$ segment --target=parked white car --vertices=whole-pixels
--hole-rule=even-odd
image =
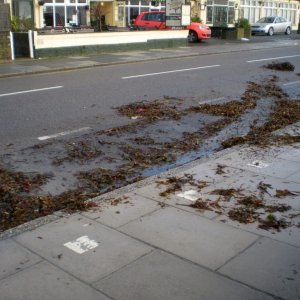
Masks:
[[[286,20],[285,18],[277,16],[272,16],[268,17],[264,17],[259,20],[254,24],[251,27],[251,31],[252,35],[259,34],[259,33],[266,34],[270,36],[271,36],[275,33],[284,33],[288,35],[291,33],[291,22]]]

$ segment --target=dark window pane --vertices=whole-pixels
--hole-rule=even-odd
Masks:
[[[56,22],[55,21],[56,26],[65,26],[65,12],[64,7],[56,7],[56,12],[55,16]]]
[[[213,23],[212,17],[213,15],[213,7],[209,6],[207,8],[207,23]]]
[[[235,15],[235,11],[233,7],[229,7],[228,18],[228,24],[232,24],[234,23]]]
[[[139,9],[134,7],[131,7],[130,10],[130,19],[131,21],[137,17],[139,13]]]
[[[49,26],[53,27],[54,26],[53,15],[53,7],[47,7],[45,8],[44,17],[44,22],[45,26]]]
[[[87,25],[86,10],[84,7],[78,7],[78,25]]]

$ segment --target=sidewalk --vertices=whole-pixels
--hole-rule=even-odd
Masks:
[[[295,145],[269,149],[241,148],[225,150],[208,159],[199,160],[157,177],[150,178],[135,185],[124,188],[99,198],[100,207],[88,212],[69,215],[58,213],[53,216],[27,224],[16,234],[17,230],[7,232],[0,242],[0,280],[1,300],[79,299],[129,299],[258,299],[299,299],[300,293],[300,193],[300,153],[300,147]],[[264,199],[270,203],[289,204],[291,209],[283,213],[294,224],[280,229],[259,229],[257,222],[241,223],[228,218],[225,207],[208,210],[189,207],[197,198],[217,200],[213,193],[218,189],[234,189],[244,195],[262,197],[259,186],[265,187]],[[193,173],[193,178],[202,186],[200,191],[192,182],[184,184],[181,191],[169,191],[167,198],[160,195],[167,187],[164,183],[170,176],[183,177]],[[279,199],[274,194],[284,190],[292,192]],[[229,201],[228,208],[237,207]],[[299,123],[294,132],[299,132]]]
[[[300,144],[288,146],[265,148],[237,147],[222,151],[208,158],[201,159],[94,199],[100,206],[87,212],[69,215],[58,212],[51,216],[39,219],[0,234],[0,300],[99,300],[104,299],[127,300],[150,300],[255,299],[300,299]],[[195,47],[133,53],[108,54],[100,57],[78,58],[68,58],[60,60],[26,60],[0,65],[0,73],[3,77],[26,73],[47,72],[61,69],[60,64],[66,69],[131,61],[206,54],[216,51],[240,51],[254,47],[261,49],[270,47],[269,43],[246,43],[239,42],[214,46]],[[299,135],[300,123],[290,126],[288,134]],[[296,41],[284,40],[271,46],[283,47]]]
[[[277,39],[262,36],[252,37],[250,41],[230,41],[214,38],[210,40],[184,47],[160,49],[151,49],[147,51],[136,51],[120,52],[86,56],[61,57],[53,59],[18,59],[10,63],[0,64],[0,78],[29,74],[36,74],[70,70],[74,70],[80,68],[86,68],[133,62],[155,60],[170,58],[184,57],[204,55],[229,52],[236,52],[248,50],[268,49],[271,47],[287,47],[295,45],[295,43],[299,43],[300,35],[296,34],[286,39],[284,36]]]

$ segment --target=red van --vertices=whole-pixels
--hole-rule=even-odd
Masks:
[[[163,29],[168,29],[166,26],[166,16],[165,11],[153,11],[151,12],[143,12],[139,15],[137,17],[134,22],[134,25],[141,28],[162,30]],[[199,41],[203,39],[207,39],[211,38],[211,29],[207,25],[199,23],[193,22],[185,28],[189,30],[188,39],[189,42],[195,42]]]

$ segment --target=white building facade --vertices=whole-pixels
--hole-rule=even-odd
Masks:
[[[88,26],[93,25],[93,19],[90,14],[90,8],[94,5],[100,2],[102,7],[103,19],[106,25],[125,27],[132,23],[138,14],[144,11],[165,10],[165,0],[63,0],[4,0],[5,3],[11,3],[12,15],[22,18],[33,18],[36,28],[48,27],[71,26]],[[300,0],[239,0],[235,1],[229,0],[186,0],[192,5],[192,17],[197,15],[203,22],[212,27],[221,27],[219,26],[233,27],[236,22],[239,18],[247,18],[251,24],[262,17],[267,16],[276,15],[284,17],[292,22],[292,30],[297,30],[299,25]]]

